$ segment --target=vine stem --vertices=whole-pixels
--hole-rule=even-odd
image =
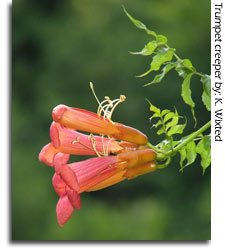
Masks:
[[[195,74],[201,77],[204,76],[202,74],[196,71],[195,71],[183,63],[181,58],[174,52],[174,56],[177,60],[181,62],[183,66],[189,70],[194,74]],[[170,48],[168,44],[166,42],[165,45],[167,48]]]
[[[153,145],[149,142],[148,141],[146,145],[151,149],[155,150],[156,152],[160,152],[158,148]]]
[[[168,156],[172,154],[177,152],[178,151],[183,147],[190,142],[200,134],[210,127],[211,125],[211,121],[210,121],[207,123],[198,130],[196,131],[185,139],[185,140],[173,149],[173,151],[171,150],[166,153],[165,156]]]
[[[162,160],[169,157],[173,154],[174,154],[187,144],[193,140],[206,130],[211,126],[211,121],[208,122],[198,130],[191,134],[183,141],[172,150],[171,150],[167,152],[166,153],[156,147],[149,142],[148,141],[146,145],[150,148],[156,151],[158,156],[157,155],[157,159],[161,159]]]

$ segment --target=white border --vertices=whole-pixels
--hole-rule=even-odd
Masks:
[[[212,91],[212,96],[211,100],[212,104],[212,111],[211,115],[212,121],[212,130],[211,128],[212,136],[212,177],[211,181],[212,185],[211,187],[212,193],[211,205],[212,209],[212,245],[221,249],[223,244],[225,247],[224,241],[224,237],[225,215],[224,217],[225,209],[224,193],[225,173],[225,161],[222,156],[225,156],[225,145],[224,141],[220,142],[215,142],[214,136],[215,132],[215,119],[214,114],[216,108],[214,104],[215,102],[215,98],[214,91]],[[225,101],[225,86],[224,88],[225,80],[225,2],[222,0],[212,0],[211,5],[211,67],[212,87],[215,83],[215,70],[212,66],[214,62],[215,38],[215,32],[213,28],[215,24],[215,4],[219,4],[223,3],[222,14],[222,29],[221,33],[223,41],[221,45],[222,45],[222,59],[221,57],[222,65],[222,78],[223,86],[222,84],[223,98],[224,103]],[[225,140],[225,124],[223,120],[222,127],[223,127],[222,134],[222,139]],[[223,112],[225,112],[225,106],[223,103]]]
[[[0,238],[1,236],[0,244],[6,249],[9,239],[9,218],[10,213],[9,194],[9,175],[10,171],[9,166],[9,137],[8,139],[10,129],[9,126],[9,97],[8,87],[9,81],[9,68],[8,70],[9,62],[8,54],[9,50],[9,32],[8,34],[9,24],[8,7],[11,1],[3,2],[5,1],[0,1],[0,30],[1,38],[0,66],[1,71],[0,76],[1,76],[0,87],[0,95],[1,123],[1,183],[1,204],[0,208],[1,220],[1,227]]]
[[[10,204],[9,204],[11,193],[10,195],[9,170],[9,164],[10,150],[8,153],[9,147],[9,133],[11,133],[10,129],[9,118],[11,110],[9,110],[9,86],[10,82],[9,71],[9,49],[11,46],[9,39],[9,5],[13,2],[9,0],[7,1],[0,1],[0,9],[1,53],[0,69],[1,69],[0,99],[1,115],[1,156],[1,190],[1,212],[0,210],[1,220],[0,245],[6,249],[14,246],[23,249],[27,247],[41,248],[45,249],[47,248],[65,247],[65,244],[58,244],[54,243],[50,244],[45,243],[39,244],[22,244],[10,243],[9,239],[11,237],[9,229],[11,228],[10,224]],[[225,213],[224,191],[225,175],[225,160],[221,157],[225,156],[225,147],[224,142],[214,142],[213,138],[214,132],[213,126],[214,124],[213,120],[214,104],[212,107],[212,243],[200,244],[171,244],[167,243],[161,244],[134,244],[130,243],[124,244],[107,244],[107,248],[111,249],[112,248],[130,249],[139,248],[163,249],[166,247],[169,249],[179,248],[180,249],[199,249],[204,247],[223,249],[225,245],[224,241]],[[223,61],[223,80],[225,85],[225,52],[225,4],[223,0],[211,0],[211,24],[214,25],[214,4],[223,2],[224,6],[222,10],[223,14],[222,26],[223,46],[222,63]],[[97,244],[79,245],[67,244],[66,247],[76,247],[76,249],[84,248],[101,249],[105,249],[106,245],[104,244]],[[213,54],[214,48],[213,29],[212,31],[211,48]],[[214,69],[210,68],[213,76]],[[212,76],[212,83],[214,82],[214,78]],[[212,95],[212,105],[214,100]],[[225,90],[223,86],[223,94]],[[223,132],[225,129],[223,126]]]

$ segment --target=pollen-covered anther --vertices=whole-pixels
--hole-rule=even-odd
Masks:
[[[126,100],[126,96],[124,95],[120,95],[120,101],[123,102]]]

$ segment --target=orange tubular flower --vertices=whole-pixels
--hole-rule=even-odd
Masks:
[[[60,197],[56,210],[59,225],[62,226],[70,217],[74,211],[74,208],[79,210],[81,206],[79,194],[86,191],[95,191],[110,186],[126,179],[126,178],[130,179],[142,174],[156,170],[156,165],[154,161],[156,157],[155,151],[148,149],[144,149],[131,152],[118,154],[117,156],[110,156],[94,158],[85,161],[69,164],[67,164],[69,158],[68,154],[59,153],[55,156],[54,163],[56,173],[53,177],[53,185],[56,192]]]
[[[50,166],[53,166],[54,156],[59,152],[67,154],[80,155],[94,155],[103,156],[108,155],[111,153],[116,153],[129,151],[134,150],[139,146],[133,143],[123,142],[118,142],[113,139],[106,138],[102,136],[98,136],[88,135],[80,133],[73,129],[70,129],[65,127],[59,123],[53,122],[50,128],[50,135],[52,142],[45,146],[44,146],[39,155],[39,160]]]
[[[73,108],[63,105],[59,105],[53,109],[52,113],[53,121],[50,128],[50,134],[51,142],[43,147],[39,155],[39,160],[50,166],[54,167],[55,173],[52,180],[53,186],[59,198],[56,208],[57,219],[60,227],[67,222],[75,210],[81,208],[81,203],[80,194],[84,192],[94,191],[105,188],[127,179],[129,180],[143,174],[156,170],[156,153],[147,146],[148,139],[144,134],[134,128],[118,123],[112,121],[111,117],[117,105],[125,100],[125,96],[121,95],[119,99],[111,100],[106,96],[104,100],[100,103],[94,92],[92,83],[91,85],[92,91],[99,105],[97,114],[81,109]],[[68,164],[70,154],[75,155],[91,155],[98,156],[84,161]],[[83,131],[91,134],[86,135],[77,131]]]
[[[107,119],[107,117],[98,116],[97,114],[81,109],[73,108],[63,105],[59,105],[53,109],[52,116],[54,121],[59,123],[67,127],[73,128],[82,131],[103,135],[107,135],[116,139],[125,141],[133,143],[140,145],[146,144],[148,140],[146,136],[142,133],[134,128],[130,127],[117,123],[112,122],[112,121]]]

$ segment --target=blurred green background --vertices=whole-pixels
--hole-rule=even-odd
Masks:
[[[163,138],[156,135],[149,122],[150,112],[144,97],[149,98],[153,104],[162,109],[177,107],[179,114],[187,116],[188,124],[186,134],[192,132],[194,123],[189,108],[183,104],[180,94],[182,79],[173,71],[160,83],[144,89],[142,85],[153,79],[154,74],[139,79],[134,76],[147,71],[151,57],[129,55],[128,51],[140,51],[150,38],[142,31],[133,26],[122,10],[123,3],[130,14],[141,20],[151,29],[168,37],[169,45],[176,48],[178,55],[182,58],[189,58],[198,71],[210,74],[210,0],[139,0],[70,0],[66,1],[56,0],[13,0],[12,18],[12,188],[12,240],[206,240],[210,239],[210,167],[203,177],[199,157],[194,164],[186,168],[183,173],[179,173],[179,154],[175,157],[169,167],[132,180],[123,182],[104,190],[82,194],[82,209],[75,212],[70,220],[61,229],[57,223],[55,209],[58,198],[53,189],[51,181],[54,170],[38,161],[38,154],[42,147],[49,142],[49,130],[52,108],[60,103],[93,111],[97,111],[97,104],[89,88],[89,81],[93,82],[99,99],[103,99],[105,95],[116,98],[123,93],[127,98],[125,103],[120,105],[113,115],[114,120],[136,128],[147,134],[153,144],[157,143]],[[197,129],[210,119],[210,114],[206,111],[201,101],[202,86],[198,77],[193,77],[191,84],[193,98],[196,103],[196,116],[198,120]],[[77,161],[84,158],[75,155],[72,160]]]

